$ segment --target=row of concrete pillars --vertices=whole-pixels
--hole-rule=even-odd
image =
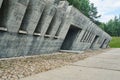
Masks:
[[[67,8],[64,3],[57,6],[53,3],[49,1],[47,2],[46,2],[43,0],[1,0],[0,17],[0,30],[2,31],[6,31],[15,33],[28,34],[35,35],[39,36],[42,35],[45,37],[51,37],[58,38],[59,34],[60,34],[60,30],[64,20],[63,19],[65,16],[65,12]]]
[[[106,33],[105,32],[90,24],[89,23],[89,22],[93,23],[83,15],[81,15],[80,11],[76,10],[74,7],[70,6],[69,5],[67,1],[60,1],[60,2],[56,4],[56,0],[0,0],[0,49],[0,58],[9,57],[14,57],[30,55],[38,55],[42,53],[50,53],[59,51],[60,49],[65,50],[82,50],[100,48],[106,48],[110,40],[110,36],[106,34],[107,35],[101,34],[99,35],[95,33],[93,29],[95,28],[96,30],[102,32]],[[82,28],[81,26],[82,23]]]

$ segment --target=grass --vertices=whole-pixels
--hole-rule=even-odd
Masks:
[[[120,48],[120,37],[113,37],[111,42],[110,43],[110,47],[113,48]]]

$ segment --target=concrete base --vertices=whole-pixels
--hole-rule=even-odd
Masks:
[[[76,54],[84,53],[84,51],[79,51],[67,50],[61,50],[58,52],[70,53],[78,53]]]

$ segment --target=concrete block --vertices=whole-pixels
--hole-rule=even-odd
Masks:
[[[58,29],[59,29],[60,26],[61,28],[60,23],[61,25],[63,20],[64,22],[63,18],[65,15],[67,7],[69,6],[67,1],[60,1],[60,2],[57,8],[56,15],[53,17],[55,17],[52,25],[51,24],[52,27],[51,32],[50,32],[53,37],[58,36],[56,34]]]
[[[5,27],[8,28],[9,33],[10,32],[18,32],[19,28],[21,24],[21,22],[23,18],[24,14],[28,4],[29,0],[8,0],[6,1],[7,0],[3,1],[3,8],[2,12],[3,10],[2,15],[4,15],[2,19],[2,22],[0,24],[1,27]]]
[[[71,24],[72,18],[72,16],[70,15],[72,8],[72,6],[69,6],[66,11],[66,15],[64,16],[63,21],[60,26],[61,28],[58,34],[58,36],[62,39],[64,39],[66,35]]]
[[[42,0],[30,0],[30,1],[25,14],[21,25],[20,30],[25,31],[29,34],[33,34],[37,25],[43,11],[45,6],[45,2]]]
[[[54,15],[55,15],[56,9],[55,5],[49,4],[48,3],[45,7],[45,8],[39,21],[37,27],[35,31],[35,33],[41,33],[41,35],[45,35],[46,32],[52,20]]]

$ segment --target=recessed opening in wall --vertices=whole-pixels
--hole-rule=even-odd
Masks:
[[[87,42],[90,43],[90,39],[92,34],[90,31],[90,34],[88,38]]]
[[[9,0],[3,0],[2,7],[1,5],[0,12],[0,30],[3,31],[7,31],[6,20],[7,22],[8,17],[6,15],[9,11]]]
[[[83,40],[83,42],[87,42],[87,38],[89,35],[89,31],[86,31],[86,34]]]
[[[85,31],[80,41],[80,42],[84,42],[83,41],[85,37],[85,33],[86,35],[87,31]]]
[[[53,36],[49,35],[45,35],[44,37],[47,38],[51,38]]]
[[[53,25],[56,23],[54,23],[56,19],[55,20],[56,16],[55,15],[57,14],[55,14],[51,21],[51,22],[45,34],[46,35],[51,35],[52,29],[53,31]]]
[[[59,36],[64,23],[64,21],[63,19],[59,26],[57,32],[56,30],[55,36]]]
[[[61,50],[70,50],[74,42],[80,33],[82,29],[79,28],[75,26],[71,25],[65,38],[63,43],[61,47]],[[63,32],[63,34],[64,34],[64,33]]]
[[[101,44],[100,48],[103,48],[104,45],[107,40],[108,39],[104,39],[103,43]]]
[[[106,47],[106,48],[109,47],[110,40],[108,40],[106,44],[107,44]]]
[[[26,21],[28,19],[27,16],[28,14],[27,13],[29,9],[28,9],[29,8],[29,4],[27,8],[24,16],[21,25],[20,25],[20,28],[18,32],[21,34],[27,34],[27,30],[26,30],[27,29],[27,24],[29,23]],[[24,4],[23,1],[19,0],[19,3]],[[29,3],[30,4],[30,3]]]
[[[97,42],[99,38],[99,37],[100,36],[96,35],[90,47],[90,49],[94,48],[94,46]]]
[[[45,8],[42,13],[38,23],[36,28],[34,32],[34,35],[37,34],[41,35],[42,25],[42,20],[43,22],[45,15],[44,17],[45,10]]]

